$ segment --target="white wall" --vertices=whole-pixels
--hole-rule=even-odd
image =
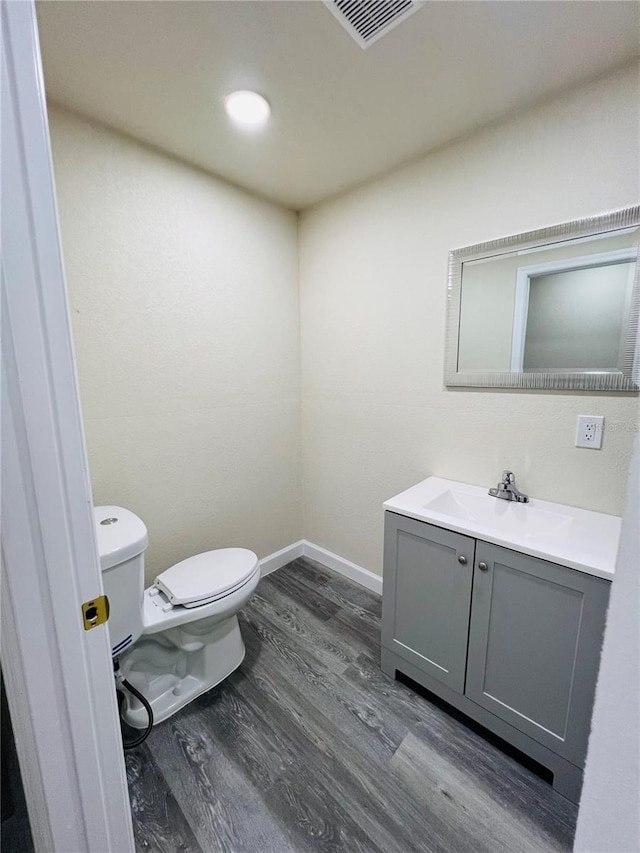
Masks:
[[[51,127],[62,234],[95,503],[122,504],[139,514],[149,527],[148,576],[200,550],[235,545],[253,548],[261,557],[301,538],[297,215],[233,188],[209,175],[57,108],[51,109]]]
[[[594,709],[574,850],[578,853],[637,853],[640,848],[640,719],[640,446],[637,440],[632,464],[615,579],[612,589]]]
[[[630,69],[442,149],[390,175],[304,212],[300,225],[302,362],[303,378],[303,470],[306,538],[374,571],[382,571],[382,500],[429,475],[438,475],[490,487],[505,467],[515,470],[521,488],[536,497],[621,515],[625,484],[638,409],[637,396],[444,389],[442,383],[448,250],[602,212],[639,202],[639,69]],[[576,419],[578,413],[605,415],[608,427],[601,452],[573,448]]]

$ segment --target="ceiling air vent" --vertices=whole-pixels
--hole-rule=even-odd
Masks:
[[[417,0],[325,0],[325,4],[353,38],[362,48],[366,48],[416,11],[423,4]]]

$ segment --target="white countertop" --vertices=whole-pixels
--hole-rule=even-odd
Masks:
[[[488,496],[488,489],[435,477],[431,477],[384,502],[383,509],[420,520],[479,539],[609,580],[613,580],[621,523],[619,517],[531,498],[528,503],[517,503]]]

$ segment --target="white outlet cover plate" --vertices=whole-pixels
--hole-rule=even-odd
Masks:
[[[604,427],[604,416],[578,415],[577,420],[575,446],[578,447],[592,449],[600,449],[602,444],[602,438]]]

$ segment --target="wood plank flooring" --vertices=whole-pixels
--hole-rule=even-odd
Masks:
[[[325,570],[317,563],[302,558],[263,579],[239,621],[247,649],[245,662],[230,678],[154,729],[144,746],[127,753],[126,759],[137,849],[157,853],[390,853],[539,853],[571,850],[577,809],[536,776],[440,708],[379,670],[381,598]]]

